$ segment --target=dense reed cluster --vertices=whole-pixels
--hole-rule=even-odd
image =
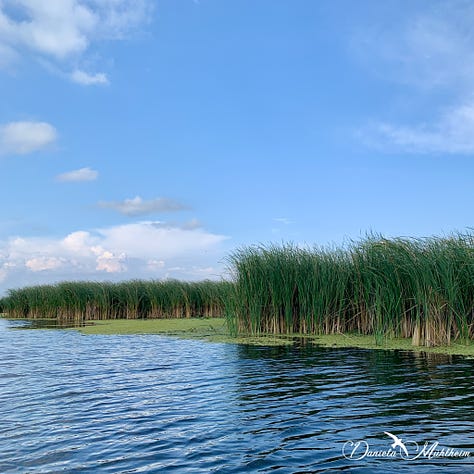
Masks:
[[[165,318],[214,317],[223,316],[225,303],[228,299],[227,293],[233,291],[231,283],[206,281],[189,283],[174,280],[162,281],[148,281],[134,280],[120,283],[78,282],[65,282],[53,285],[32,286],[8,291],[8,296],[0,300],[0,306],[9,317],[20,318],[53,318],[78,321],[112,319]]]
[[[474,334],[474,237],[470,235],[457,235],[446,238],[408,239],[399,238],[389,240],[374,236],[339,249],[303,249],[290,245],[246,248],[236,252],[229,258],[235,279],[234,317],[234,332],[258,334],[263,333],[283,334],[287,333],[320,334],[347,333],[374,334],[378,343],[387,337],[412,337],[415,345],[448,345],[452,339],[460,339],[467,342]]]
[[[32,318],[54,318],[70,320],[203,317],[226,316],[230,331],[235,334],[324,334],[347,333],[372,334],[379,343],[390,337],[411,337],[416,345],[448,345],[453,340],[470,341],[474,336],[474,235],[459,234],[448,237],[419,239],[401,238],[387,240],[377,236],[371,236],[359,242],[352,242],[341,248],[322,248],[304,249],[292,245],[248,247],[234,252],[229,258],[229,267],[233,275],[232,282],[132,281],[117,283],[70,282],[12,290],[0,302],[0,308],[11,317]]]

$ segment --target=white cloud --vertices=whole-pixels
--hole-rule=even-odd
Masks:
[[[20,121],[18,122],[11,122],[0,126],[0,154],[7,155],[22,155],[38,151],[47,147],[56,141],[57,137],[57,131],[53,126],[45,122]]]
[[[126,199],[123,201],[99,202],[98,205],[103,208],[111,209],[128,216],[141,216],[161,212],[169,212],[183,210],[187,208],[178,202],[168,198],[158,198],[147,201],[138,196],[131,199]]]
[[[87,256],[91,250],[89,239],[90,239],[90,233],[86,231],[77,231],[67,235],[64,239],[59,242],[59,248],[61,253],[63,248],[67,253],[71,253],[81,257]]]
[[[46,257],[42,256],[44,257],[39,257],[33,258],[26,260],[25,265],[27,268],[34,272],[39,272],[47,270],[53,270],[58,268],[62,266],[64,262],[60,259],[55,257]]]
[[[433,123],[416,126],[397,126],[385,123],[375,124],[361,131],[360,136],[368,144],[377,148],[416,153],[438,153],[461,154],[474,154],[474,101],[461,106],[447,110]]]
[[[80,230],[58,238],[15,237],[0,243],[0,283],[3,279],[0,289],[67,279],[90,279],[167,278],[193,279],[218,277],[224,270],[219,266],[223,256],[222,244],[227,238],[222,235],[209,232],[203,229],[187,229],[177,226],[166,226],[159,222],[141,222],[99,229],[92,231]]]
[[[93,14],[86,6],[72,0],[54,0],[46,2],[40,2],[33,0],[4,1],[0,6],[0,40],[11,47],[31,49],[39,53],[53,56],[57,58],[63,58],[71,54],[84,51],[88,45],[88,36],[94,29],[96,20]],[[20,13],[21,18],[15,18],[16,14]],[[12,13],[9,7],[16,10]]]
[[[92,169],[88,167],[63,173],[57,176],[56,179],[61,182],[76,182],[93,181],[97,179],[99,174],[98,171]]]
[[[126,258],[126,254],[123,253],[118,256],[109,251],[104,251],[102,254],[98,255],[96,260],[97,264],[96,269],[98,271],[104,271],[108,273],[115,273],[126,272],[127,268],[124,262]]]
[[[82,85],[96,85],[100,84],[105,85],[109,84],[108,76],[104,73],[100,73],[90,74],[85,72],[81,70],[75,70],[71,75],[72,81]]]
[[[120,253],[129,253],[138,258],[143,259],[147,259],[151,256],[165,260],[185,255],[190,255],[199,248],[203,249],[212,248],[224,240],[223,236],[210,233],[201,228],[190,230],[183,229],[182,227],[164,227],[162,223],[148,222],[139,222],[141,223],[126,224],[103,229],[100,232],[103,239],[106,243],[105,247],[114,249]]]
[[[25,52],[32,54],[38,58],[51,60],[68,68],[81,62],[93,43],[101,40],[122,39],[134,29],[148,21],[153,4],[150,0],[50,0],[42,2],[37,0],[3,0],[0,4],[0,50],[9,51],[8,58],[3,57],[3,62],[16,57],[25,56]],[[80,69],[72,73],[72,79],[81,84],[103,84],[107,79],[103,73],[93,74],[83,73]]]

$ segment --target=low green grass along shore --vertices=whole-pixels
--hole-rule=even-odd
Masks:
[[[179,337],[184,338],[205,340],[211,342],[217,342],[236,343],[256,345],[287,345],[292,344],[292,340],[280,338],[272,335],[265,337],[255,337],[251,336],[243,337],[236,337],[229,334],[225,318],[191,318],[189,319],[161,319],[139,320],[109,320],[91,321],[92,324],[85,326],[71,329],[77,330],[86,335],[125,335],[154,334]]]
[[[194,339],[218,343],[242,344],[258,346],[286,346],[294,344],[295,342],[318,345],[332,348],[356,348],[380,350],[401,350],[465,356],[469,358],[474,358],[474,344],[465,344],[453,343],[449,346],[428,347],[413,346],[411,338],[394,338],[385,340],[382,344],[378,344],[372,336],[355,334],[336,334],[313,336],[306,336],[299,334],[275,335],[271,334],[255,336],[236,336],[230,335],[225,318],[174,318],[170,319],[129,320],[117,319],[89,321],[85,326],[73,327],[67,327],[68,330],[74,330],[86,335],[159,335],[189,339]],[[33,323],[32,330],[45,329],[63,329],[55,319],[25,319]],[[8,314],[0,313],[1,318],[8,319]]]
[[[194,339],[199,339],[211,342],[272,346],[290,345],[297,341],[303,340],[308,343],[318,344],[325,347],[397,350],[422,351],[454,355],[461,355],[474,357],[474,344],[467,345],[454,343],[448,346],[426,348],[426,347],[413,346],[410,338],[399,338],[386,340],[382,345],[377,345],[373,337],[353,334],[339,334],[315,336],[288,335],[282,336],[269,335],[238,337],[230,336],[224,318],[194,318],[190,319],[166,319],[144,320],[104,320],[92,322],[93,324],[75,329],[86,335],[120,335],[143,334],[154,334]]]

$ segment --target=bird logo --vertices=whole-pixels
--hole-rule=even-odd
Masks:
[[[400,450],[404,450],[403,451],[408,458],[409,456],[409,454],[404,443],[403,444],[402,439],[388,432],[383,432],[387,435],[393,439],[394,443],[391,445],[392,449],[395,449],[397,446],[400,447]]]

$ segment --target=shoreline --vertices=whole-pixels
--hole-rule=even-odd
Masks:
[[[90,325],[79,327],[70,327],[65,329],[77,331],[84,335],[141,335],[152,334],[192,339],[197,339],[217,343],[243,344],[261,346],[290,346],[297,340],[303,340],[308,343],[330,348],[355,348],[375,350],[402,350],[406,351],[434,353],[449,355],[457,355],[474,358],[474,344],[467,345],[456,342],[449,346],[428,347],[420,346],[413,346],[410,339],[397,338],[387,339],[383,345],[376,345],[374,336],[369,335],[345,334],[321,335],[303,335],[299,334],[285,335],[240,336],[234,337],[228,334],[225,318],[175,318],[171,319],[128,319],[98,320],[90,321]],[[55,329],[55,327],[39,325],[35,329]],[[38,320],[25,319],[33,322]]]
[[[474,344],[463,344],[454,342],[449,346],[426,347],[422,346],[413,346],[410,338],[405,339],[401,338],[387,339],[383,345],[376,345],[374,336],[370,335],[347,334],[311,335],[294,334],[288,335],[232,336],[228,334],[225,318],[196,318],[148,319],[128,319],[95,320],[87,321],[88,325],[77,327],[66,327],[56,326],[56,320],[36,319],[25,319],[9,318],[4,313],[0,318],[15,321],[28,321],[33,323],[32,329],[59,329],[74,330],[86,335],[160,335],[218,343],[242,344],[260,346],[290,346],[298,340],[328,348],[354,348],[374,350],[398,350],[463,356],[469,358],[474,358]],[[47,321],[51,321],[51,325],[47,325]]]
[[[298,334],[284,335],[241,336],[233,337],[228,334],[224,318],[192,318],[188,319],[122,320],[91,321],[94,325],[74,328],[85,335],[114,335],[153,334],[193,339],[199,339],[211,342],[265,346],[290,346],[297,340],[303,339],[309,343],[331,348],[356,348],[376,350],[401,350],[434,353],[449,355],[457,355],[474,358],[474,344],[467,345],[455,343],[449,346],[428,347],[412,345],[411,339],[396,338],[387,340],[383,345],[376,345],[374,336],[350,334],[320,335],[304,335]]]

